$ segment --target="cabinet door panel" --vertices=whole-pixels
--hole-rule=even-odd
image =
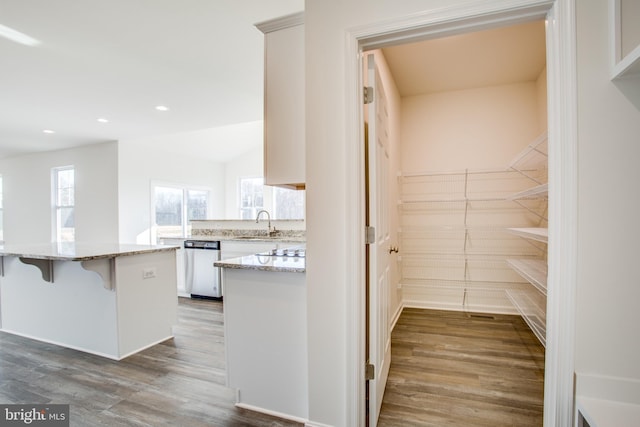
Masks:
[[[264,150],[265,164],[265,184],[300,188],[305,184],[305,133],[304,116],[305,112],[304,99],[304,25],[297,25],[265,34],[265,142]]]

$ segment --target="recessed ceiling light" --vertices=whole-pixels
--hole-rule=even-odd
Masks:
[[[53,130],[48,129],[44,129],[43,132],[44,133],[48,134],[52,134],[56,132]]]
[[[155,107],[156,110],[161,111],[167,111],[170,109],[166,106],[162,105],[159,105]]]
[[[13,29],[6,26],[0,24],[0,36],[8,39],[14,42],[29,46],[35,46],[40,44],[41,42],[25,34]]]
[[[108,123],[109,121],[108,119],[101,117],[102,118],[98,118],[97,121],[101,123]]]

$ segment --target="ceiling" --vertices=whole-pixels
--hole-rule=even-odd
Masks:
[[[116,140],[144,142],[154,149],[194,152],[200,157],[224,162],[261,143],[263,106],[263,35],[254,27],[255,23],[303,10],[305,0],[109,0],[0,0],[0,24],[21,32],[41,42],[32,47],[0,37],[0,158]],[[534,80],[545,65],[544,22],[536,22],[464,35],[459,35],[383,49],[402,96]],[[184,135],[178,148],[175,143],[175,134]],[[158,105],[169,106],[169,111],[156,111]],[[98,122],[99,117],[108,119],[107,123]],[[42,133],[46,128],[56,133]]]
[[[544,21],[536,21],[505,27],[427,40],[382,49],[401,96],[407,96],[533,81],[537,79],[546,64],[545,31]]]
[[[195,132],[194,145],[203,156],[213,156],[218,160],[235,156],[247,144],[229,142],[229,130],[238,129],[245,123],[252,129],[263,114],[263,34],[254,27],[255,23],[303,10],[305,0],[108,0],[0,0],[0,24],[23,33],[40,42],[37,46],[22,45],[0,36],[0,158],[38,151],[47,151],[87,144],[118,140],[133,140],[185,132]],[[169,106],[169,111],[156,111],[158,105]],[[225,132],[211,129],[231,125]],[[98,117],[109,119],[108,123],[97,122]],[[56,133],[44,134],[46,128]]]

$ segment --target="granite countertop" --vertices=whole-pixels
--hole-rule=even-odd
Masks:
[[[180,247],[173,245],[145,245],[113,243],[86,243],[64,242],[58,242],[56,243],[30,244],[6,244],[0,245],[0,256],[17,256],[26,258],[52,260],[75,261],[86,261],[95,259],[108,258],[174,250]]]
[[[248,230],[223,229],[219,230],[198,230],[199,234],[194,234],[188,237],[158,237],[159,240],[175,241],[178,240],[182,241],[187,240],[220,241],[236,241],[259,242],[279,242],[306,243],[306,238],[305,233],[295,230],[282,230],[272,234],[256,232],[255,230]]]
[[[258,254],[217,261],[213,264],[217,267],[237,269],[242,269],[277,272],[284,272],[303,273],[306,271],[305,258],[303,257],[265,255]]]
[[[220,240],[223,241],[227,240],[240,241],[246,240],[251,241],[264,241],[287,242],[305,242],[306,238],[306,234],[304,230],[278,230],[274,232],[269,232],[266,230],[244,229],[230,229],[221,228],[217,229],[201,229],[192,234],[192,239]]]

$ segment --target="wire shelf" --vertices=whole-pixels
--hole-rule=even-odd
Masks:
[[[506,168],[500,169],[414,172],[398,174],[400,188],[398,204],[401,225],[398,231],[401,250],[398,258],[402,277],[402,286],[407,288],[407,297],[412,303],[461,309],[484,307],[490,313],[492,308],[516,314],[514,307],[529,315],[530,328],[544,341],[546,317],[540,306],[546,306],[546,271],[540,272],[546,266],[547,248],[546,228],[548,211],[547,158],[547,135],[545,131],[516,156]]]

